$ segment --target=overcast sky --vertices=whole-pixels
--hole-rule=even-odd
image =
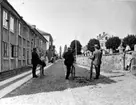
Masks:
[[[97,35],[103,32],[106,32],[113,35],[118,36],[121,38],[125,37],[128,34],[135,34],[136,32],[136,1],[134,0],[8,0],[12,5],[24,19],[26,21],[32,24],[36,25],[36,27],[46,32],[50,33],[53,37],[55,46],[57,47],[57,51],[59,51],[59,46],[65,47],[64,46],[66,43],[69,47],[70,42],[76,38],[76,39],[80,41],[83,46],[86,45],[91,38],[96,38]]]

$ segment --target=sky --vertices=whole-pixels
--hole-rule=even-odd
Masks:
[[[69,46],[71,42],[75,39],[80,41],[81,45],[83,46],[87,45],[88,41],[92,38],[97,38],[97,34],[98,35],[104,32],[122,38],[128,35],[129,34],[136,34],[136,0],[8,0],[11,4],[16,10],[23,18],[25,21],[30,23],[34,25],[39,29],[51,34],[54,40],[54,44],[56,47],[57,52],[59,52],[59,48],[61,45],[63,50],[65,43],[68,47]]]

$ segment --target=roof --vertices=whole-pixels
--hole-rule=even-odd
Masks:
[[[35,25],[32,25],[28,23],[27,23],[33,31],[37,34],[39,34],[39,37],[43,39],[43,40],[47,42],[47,39],[43,37],[44,36],[40,33],[39,32],[36,28],[36,27],[33,26]]]
[[[83,51],[87,51],[88,49],[87,50],[87,45],[82,48]]]
[[[50,34],[39,29],[37,29],[39,32],[40,33],[44,36],[49,36],[51,41],[53,41],[53,39],[51,35],[52,34]]]
[[[107,36],[109,34],[105,34],[101,36],[98,36],[98,40],[100,40]]]

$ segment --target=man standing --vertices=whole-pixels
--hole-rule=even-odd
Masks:
[[[33,64],[32,72],[33,78],[37,78],[38,76],[36,74],[36,68],[38,64],[41,64],[41,61],[37,53],[37,49],[35,48],[33,48],[32,57],[32,66]]]
[[[90,66],[93,66],[94,64],[96,72],[96,77],[93,79],[99,79],[100,73],[101,60],[102,56],[102,51],[100,50],[98,45],[96,45],[94,46],[95,50],[93,53],[93,56],[91,57],[92,61],[92,65]]]
[[[71,47],[70,49],[69,47],[68,50],[64,55],[65,56],[63,56],[65,60],[64,63],[66,65],[67,69],[66,79],[69,79],[70,72],[71,66],[72,66],[74,61],[74,57],[72,51]]]

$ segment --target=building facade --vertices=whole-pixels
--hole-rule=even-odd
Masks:
[[[103,49],[104,54],[106,50],[107,51],[109,52],[109,51],[106,47],[106,41],[111,37],[113,37],[107,33],[103,32],[103,33],[98,35],[97,38],[99,40],[101,49]]]
[[[3,0],[0,4],[0,72],[19,68],[31,65],[31,56],[32,50],[34,47],[38,48],[40,52],[46,52],[47,48],[47,41],[43,35],[37,31],[36,27],[35,27],[28,25],[24,20],[10,4],[7,0]]]
[[[53,39],[51,35],[51,34],[45,32],[40,30],[38,30],[40,34],[41,33],[44,37],[45,38],[47,39],[47,45],[46,43],[47,47],[46,45],[47,50],[47,54],[46,52],[48,59],[49,62],[53,60],[51,59],[54,58],[55,52],[55,46],[53,46]]]

